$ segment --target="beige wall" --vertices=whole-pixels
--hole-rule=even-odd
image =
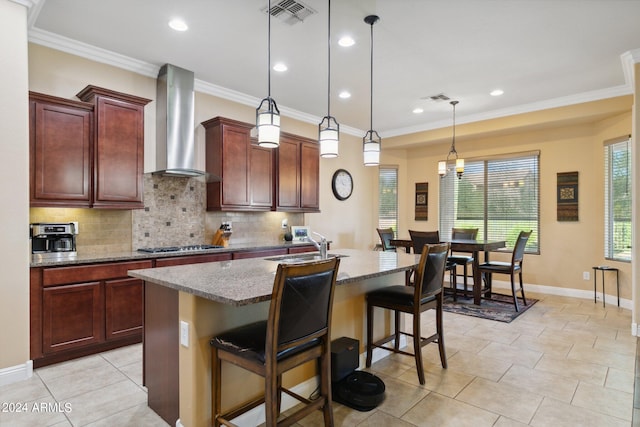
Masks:
[[[490,155],[540,150],[540,254],[525,256],[524,283],[555,288],[546,290],[561,294],[587,296],[593,292],[593,280],[583,280],[582,272],[586,271],[592,274],[591,266],[607,264],[620,268],[620,298],[631,299],[631,264],[604,260],[604,173],[603,140],[631,134],[631,99],[624,96],[627,110],[623,112],[612,112],[610,117],[605,118],[596,114],[602,108],[602,103],[584,104],[563,109],[561,116],[572,117],[577,114],[588,116],[594,114],[594,120],[568,120],[547,126],[558,117],[558,112],[547,112],[548,117],[541,113],[531,114],[528,123],[524,117],[499,119],[488,122],[478,122],[457,127],[456,149],[466,159]],[[406,180],[400,180],[400,192],[407,204],[400,214],[400,236],[407,235],[407,229],[438,230],[438,218],[439,178],[437,174],[437,161],[442,159],[449,149],[450,140],[445,137],[442,143],[419,148],[410,147],[403,150],[395,150],[397,159],[403,151],[406,157]],[[570,171],[579,171],[579,222],[557,222],[556,217],[556,173]],[[412,207],[415,182],[429,182],[429,221],[415,221]],[[442,139],[441,130],[423,134],[423,141]],[[615,295],[612,277],[607,283],[607,293]],[[412,135],[412,139],[419,140],[420,135]],[[495,259],[508,258],[495,255]],[[407,140],[407,136],[397,140]],[[546,119],[547,127],[542,126]]]
[[[0,103],[0,158],[2,162],[0,169],[0,197],[3,201],[3,206],[0,210],[0,232],[3,244],[0,248],[0,258],[2,262],[2,279],[0,283],[0,363],[0,369],[24,365],[29,359],[29,301],[28,297],[29,281],[29,245],[27,236],[28,224],[28,102],[26,94],[28,86],[27,77],[27,10],[24,6],[5,0],[0,0],[0,39],[3,45],[0,57],[0,67],[2,74],[0,81],[0,92],[2,96]]]

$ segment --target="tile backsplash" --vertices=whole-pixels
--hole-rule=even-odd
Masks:
[[[283,239],[285,230],[281,228],[282,220],[286,219],[289,226],[304,225],[304,213],[268,212],[206,212],[206,183],[200,178],[165,177],[148,173],[144,175],[144,209],[127,210],[52,208],[30,208],[30,222],[63,222],[78,221],[80,233],[77,238],[77,250],[87,253],[109,253],[136,250],[143,247],[176,246],[211,243],[214,234],[223,221],[231,221],[233,233],[230,239],[230,244],[272,244]]]

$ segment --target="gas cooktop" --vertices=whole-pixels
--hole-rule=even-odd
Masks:
[[[203,244],[201,245],[172,246],[163,247],[147,248],[142,248],[138,249],[139,252],[152,253],[179,252],[194,252],[206,250],[211,249],[221,248],[224,246]]]

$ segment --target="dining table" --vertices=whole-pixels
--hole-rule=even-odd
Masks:
[[[481,274],[479,268],[479,256],[480,252],[484,252],[484,259],[486,263],[489,259],[489,252],[506,247],[506,241],[502,240],[463,240],[453,239],[444,241],[441,243],[449,243],[450,247],[453,252],[468,252],[473,254],[473,262],[472,266],[473,280],[473,299],[475,305],[481,305],[483,291]],[[402,239],[390,239],[390,245],[399,248],[404,248],[408,254],[411,250],[413,243],[411,239],[404,238]]]

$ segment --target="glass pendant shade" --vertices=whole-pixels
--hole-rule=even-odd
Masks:
[[[456,159],[456,173],[460,179],[464,172],[464,159],[460,158]]]
[[[363,139],[363,144],[364,166],[375,166],[379,165],[380,153],[381,142],[381,138],[375,130],[369,130],[365,135]]]
[[[279,111],[275,102],[272,98],[268,97],[264,99],[256,110],[256,121],[258,133],[258,144],[263,147],[270,148],[276,148],[279,146],[280,124],[280,118]]]
[[[339,135],[339,125],[334,117],[330,116],[325,116],[319,125],[319,132],[320,154],[322,158],[333,158],[338,157]]]
[[[447,171],[447,166],[446,161],[439,161],[438,164],[438,175],[439,173],[440,177],[444,177],[446,175]]]

